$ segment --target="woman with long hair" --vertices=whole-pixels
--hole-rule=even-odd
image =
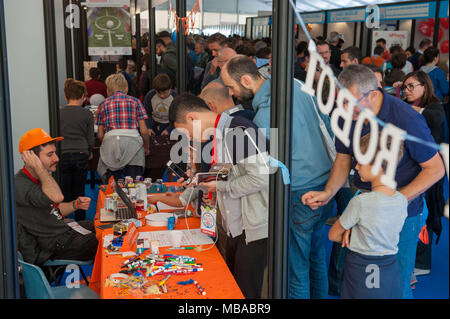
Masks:
[[[402,89],[407,102],[410,103],[415,110],[423,115],[437,144],[442,143],[444,138],[443,133],[443,126],[445,113],[442,105],[439,99],[435,94],[433,84],[429,76],[424,71],[415,71],[407,75],[403,82]],[[415,275],[424,275],[429,273],[431,269],[431,255],[432,235],[433,231],[437,235],[436,244],[438,241],[442,228],[441,219],[445,204],[443,191],[444,177],[430,188],[426,193],[425,197],[428,209],[428,216],[426,222],[426,227],[423,228],[417,248],[415,268]]]

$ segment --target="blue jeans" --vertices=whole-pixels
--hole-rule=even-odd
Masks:
[[[330,258],[329,270],[328,271],[329,289],[328,293],[331,295],[338,296],[341,296],[342,275],[348,249],[346,247],[342,247],[340,243],[333,243]],[[349,202],[354,195],[350,188],[342,187],[336,194],[334,199],[336,203],[337,207],[337,215],[342,215],[346,208]]]
[[[289,232],[288,251],[288,298],[294,299],[327,298],[328,294],[328,284],[326,258],[326,253],[324,245],[324,224],[331,214],[333,206],[333,201],[326,205],[314,210],[302,204],[301,197],[307,191],[291,192],[289,222],[290,228]],[[316,190],[322,190],[322,188]]]
[[[406,218],[404,225],[400,233],[398,247],[399,248],[397,256],[401,273],[401,277],[403,288],[403,299],[413,299],[413,296],[410,284],[411,280],[411,276],[414,271],[417,244],[418,238],[422,225],[422,214],[412,217]]]
[[[144,168],[140,166],[132,165],[126,165],[125,167],[116,171],[112,171],[108,169],[104,176],[107,184],[108,182],[110,177],[113,176],[117,180],[122,178],[126,176],[129,176],[133,178],[133,181],[137,176],[141,176],[144,172]]]

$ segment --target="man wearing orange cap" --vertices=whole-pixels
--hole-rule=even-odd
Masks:
[[[65,218],[78,209],[88,210],[90,203],[90,197],[79,197],[71,202],[63,202],[64,197],[58,184],[50,174],[56,170],[59,159],[56,153],[56,142],[62,140],[62,137],[53,138],[41,128],[35,128],[23,135],[19,143],[19,150],[25,165],[15,176],[15,208],[17,225],[19,249],[25,261],[39,265],[50,259],[94,260],[98,243],[95,234],[93,221],[82,221],[78,222]]]

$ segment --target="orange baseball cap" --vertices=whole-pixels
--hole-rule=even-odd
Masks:
[[[37,146],[48,143],[52,141],[59,141],[64,139],[63,137],[59,137],[53,138],[45,131],[41,128],[36,128],[29,131],[22,136],[19,143],[19,153],[23,153],[24,151],[29,150]]]

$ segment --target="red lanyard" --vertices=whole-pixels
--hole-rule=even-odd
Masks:
[[[31,175],[31,173],[25,168],[27,167],[23,167],[22,171],[37,185],[40,185],[39,181]]]
[[[211,167],[216,163],[217,163],[216,155],[217,144],[216,133],[218,125],[221,115],[219,114],[216,119],[215,124],[214,136],[213,140],[212,159],[211,163]],[[208,197],[211,201],[212,199],[212,195],[211,191],[208,195]]]
[[[216,162],[217,164],[216,155],[217,141],[216,136],[216,132],[218,124],[220,120],[221,115],[219,114],[216,119],[215,124],[214,136],[213,141],[212,157],[211,168]]]
[[[32,176],[30,172],[25,168],[27,167],[23,167],[22,172],[23,170],[23,173],[27,175],[30,179],[33,182],[37,185],[40,185],[40,183],[37,179]],[[53,207],[57,209],[59,209],[58,205],[54,203],[55,204],[52,204]]]

